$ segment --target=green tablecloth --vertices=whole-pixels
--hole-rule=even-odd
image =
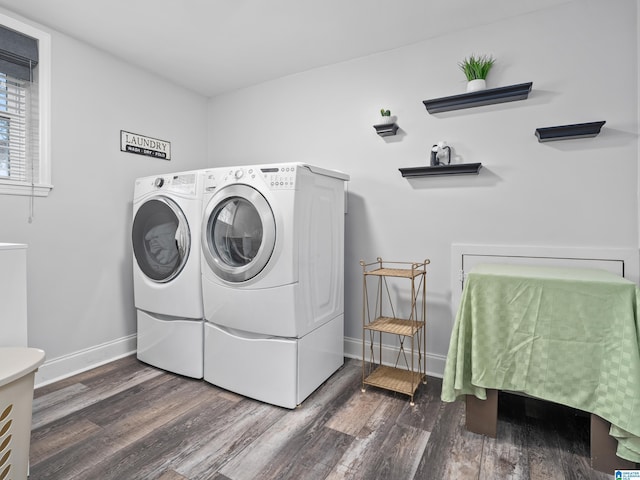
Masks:
[[[639,290],[635,284],[621,277],[601,270],[570,268],[556,268],[489,264],[476,266],[468,275],[453,330],[445,369],[441,398],[449,403],[464,394],[472,394],[481,399],[486,399],[486,388],[519,392],[596,414],[612,423],[610,434],[618,439],[617,456],[640,463],[640,322],[638,318]]]

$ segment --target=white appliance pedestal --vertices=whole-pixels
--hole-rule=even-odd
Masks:
[[[145,311],[137,310],[137,358],[144,362],[167,371],[198,379],[203,378],[203,320],[180,319],[151,314]]]
[[[204,326],[204,380],[215,385],[239,394],[275,405],[292,409],[301,403],[344,363],[343,343],[344,333],[344,316],[340,315],[300,338],[287,338],[253,334],[247,332],[220,327],[208,322]]]

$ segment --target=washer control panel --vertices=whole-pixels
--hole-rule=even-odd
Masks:
[[[145,190],[149,192],[159,190],[170,192],[177,192],[188,195],[196,195],[197,181],[196,174],[192,172],[187,173],[172,174],[154,177],[149,177],[136,181],[136,185],[142,185]]]

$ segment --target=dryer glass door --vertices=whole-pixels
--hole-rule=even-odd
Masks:
[[[205,210],[203,230],[203,254],[209,266],[218,277],[230,282],[242,282],[254,277],[267,265],[275,246],[275,218],[267,200],[255,189],[246,185],[236,184],[223,188],[212,197]]]
[[[134,255],[138,265],[143,273],[152,280],[158,282],[169,282],[181,272],[188,258],[191,243],[189,227],[185,215],[177,204],[172,200],[166,197],[158,197],[145,202],[136,212],[133,223],[132,236]]]

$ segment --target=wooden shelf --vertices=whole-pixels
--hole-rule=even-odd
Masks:
[[[396,123],[392,123],[388,124],[378,124],[373,126],[375,129],[378,135],[383,137],[396,135],[397,131],[399,127]]]
[[[549,127],[536,128],[535,134],[538,138],[538,141],[542,143],[545,142],[569,139],[588,138],[597,136],[600,133],[602,126],[607,122],[603,121],[599,121],[595,122],[592,122]]]
[[[477,175],[482,167],[482,163],[469,163],[467,164],[456,164],[432,166],[414,167],[400,168],[399,170],[403,177],[422,177],[427,176],[450,175],[471,174],[475,174]]]
[[[413,396],[420,383],[426,376],[417,371],[413,372],[406,370],[383,365],[378,367],[368,376],[364,380],[364,384],[370,385],[386,389]]]
[[[363,329],[404,336],[411,336],[418,332],[424,325],[424,322],[388,317],[379,317],[374,321],[366,325]]]
[[[415,269],[393,268],[381,268],[373,270],[364,272],[365,275],[384,276],[394,277],[407,278],[415,277],[424,273],[426,271],[423,269]]]
[[[522,100],[526,99],[532,88],[532,82],[484,90],[423,101],[426,109],[431,114],[475,107],[486,105]]]

